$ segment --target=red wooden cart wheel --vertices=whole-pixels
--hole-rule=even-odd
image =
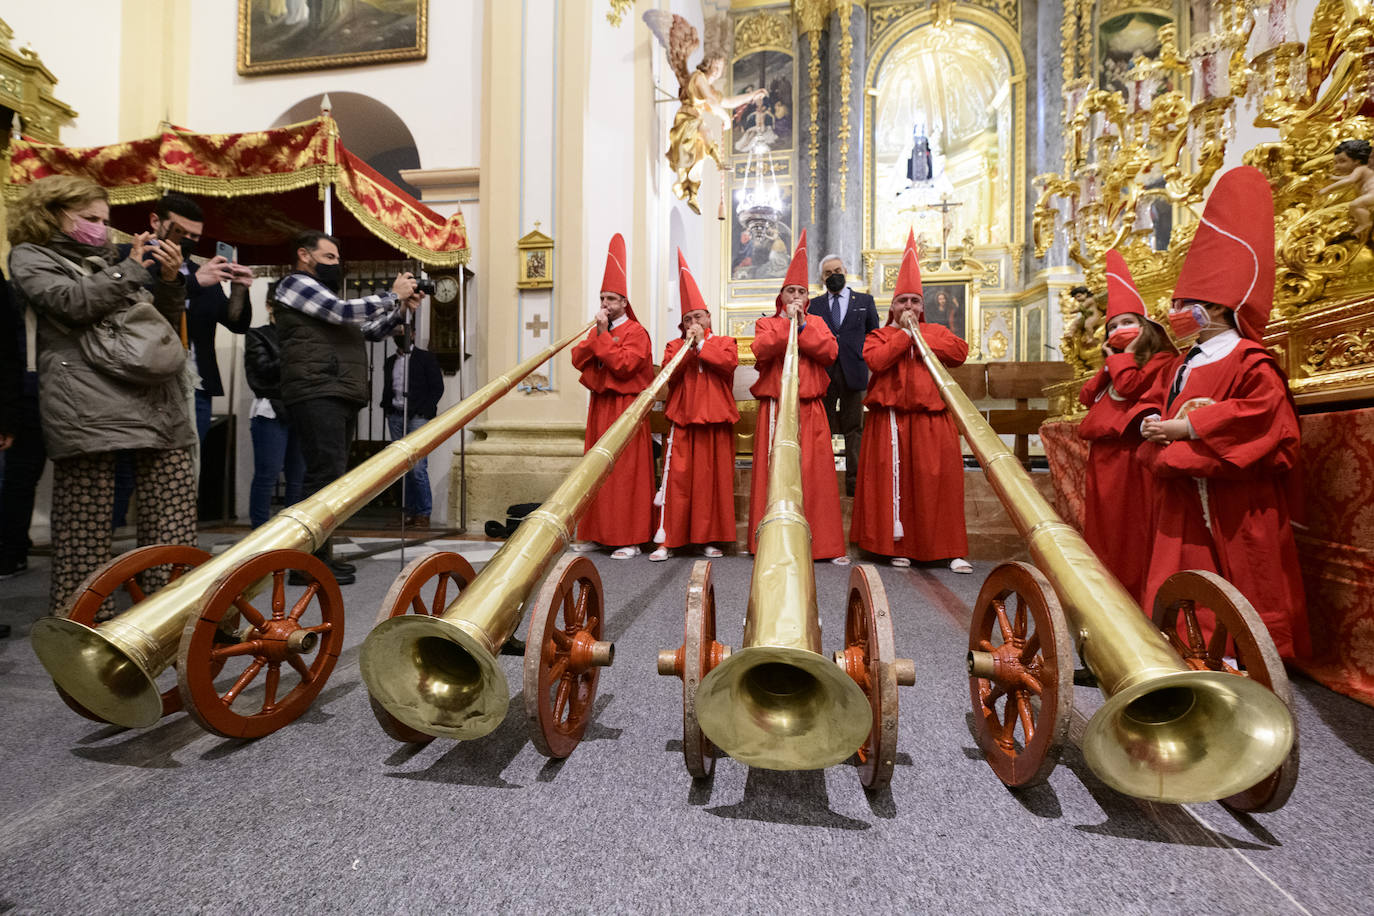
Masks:
[[[977,598],[970,627],[968,661],[970,694],[978,742],[990,767],[1007,786],[1017,788],[1043,783],[1057,764],[1069,728],[1072,703],[1073,652],[1065,619],[1057,598],[1044,576],[1030,564],[1015,562],[1000,565],[989,574]]]
[[[895,643],[889,605],[877,569],[866,564],[855,566],[851,571],[846,612],[844,649],[835,653],[835,660],[863,690],[872,710],[873,723],[868,738],[856,753],[861,784],[868,790],[877,791],[890,784],[894,766],[898,732],[898,685],[914,683],[914,666],[910,660],[895,658]]]
[[[1293,719],[1294,739],[1289,756],[1274,773],[1251,788],[1221,800],[1223,804],[1240,811],[1267,812],[1283,807],[1291,794],[1299,772],[1298,726],[1290,685],[1283,663],[1265,625],[1248,600],[1228,581],[1211,571],[1185,570],[1170,576],[1157,592],[1152,619],[1192,670],[1224,671],[1251,678],[1274,692],[1288,708]],[[1212,611],[1216,622],[1210,640],[1205,638],[1196,613],[1199,605]],[[1226,662],[1228,642],[1233,645],[1235,665]]]
[[[682,748],[685,766],[692,778],[703,778],[712,775],[717,751],[701,730],[696,716],[696,696],[701,679],[730,654],[731,649],[715,640],[716,622],[714,589],[709,561],[701,560],[694,563],[687,590],[683,645],[676,650],[665,650],[659,654],[658,674],[681,678],[683,699],[683,737]]]
[[[612,663],[615,644],[601,640],[604,620],[603,589],[597,569],[585,556],[565,555],[549,574],[533,602],[524,658],[524,704],[534,746],[544,755],[555,758],[567,757],[581,740],[589,721],[601,667]]]
[[[417,559],[406,566],[396,578],[381,604],[373,627],[393,617],[411,613],[440,617],[446,608],[476,576],[469,562],[459,554],[451,552],[437,552]],[[379,703],[369,695],[369,703],[379,724],[388,735],[399,741],[422,744],[432,741],[434,736],[408,726],[393,716]]]
[[[186,622],[178,652],[178,685],[187,710],[205,729],[228,738],[254,738],[269,734],[295,720],[308,709],[328,679],[343,645],[344,607],[339,587],[325,564],[313,555],[291,549],[277,549],[254,555],[237,568],[221,576],[208,592],[199,616]],[[238,643],[223,644],[221,619],[237,611],[249,625]],[[247,664],[228,687],[217,684],[215,664],[233,658],[243,659]],[[302,594],[289,602],[286,594],[287,576],[295,569],[310,579]],[[261,704],[240,702],[243,693],[260,675],[264,675],[264,692]],[[265,612],[254,605],[257,584],[266,579]],[[296,681],[284,690],[282,665],[291,670],[285,676]]]
[[[168,584],[211,557],[210,553],[195,547],[180,545],[149,545],[131,550],[111,560],[93,572],[79,585],[66,609],[59,616],[98,629],[96,617],[106,600],[116,592],[123,591],[134,605],[158,590],[147,591],[139,580],[145,572],[160,566],[170,565]],[[58,694],[67,706],[87,719],[104,723],[108,721],[86,708],[55,684]],[[181,697],[176,687],[172,686],[162,694],[162,713],[164,717],[181,709]]]

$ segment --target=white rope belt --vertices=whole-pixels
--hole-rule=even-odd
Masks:
[[[889,409],[889,418],[891,442],[892,486],[892,527],[894,540],[901,540],[905,534],[900,518],[901,505],[900,484],[900,461],[898,435],[898,428],[895,409]]]
[[[663,544],[666,540],[666,493],[676,430],[676,425],[672,425],[665,452],[665,460],[661,484],[659,489],[654,498],[654,504],[660,507],[660,525],[654,536],[654,543]]]

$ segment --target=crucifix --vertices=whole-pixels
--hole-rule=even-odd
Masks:
[[[525,323],[525,328],[533,332],[533,336],[537,339],[542,336],[541,331],[550,327],[549,323],[545,321],[540,314],[536,314],[531,321]]]
[[[942,243],[941,250],[941,261],[945,263],[948,259],[948,240],[953,227],[950,216],[950,211],[963,204],[959,202],[950,202],[948,194],[943,194],[939,204],[926,205],[926,210],[941,210]]]

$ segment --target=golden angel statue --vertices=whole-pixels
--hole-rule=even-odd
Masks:
[[[689,59],[701,44],[696,29],[681,16],[660,10],[647,10],[642,17],[666,51],[670,64],[679,81],[679,107],[669,134],[669,147],[665,155],[675,173],[674,194],[699,214],[697,199],[704,159],[709,155],[719,168],[724,168],[718,140],[713,140],[705,130],[703,119],[707,111],[714,114],[724,122],[723,130],[728,130],[730,122],[729,111],[748,102],[759,102],[767,96],[766,89],[724,98],[714,85],[724,73],[725,57],[715,49],[707,49],[694,70],[688,70]]]

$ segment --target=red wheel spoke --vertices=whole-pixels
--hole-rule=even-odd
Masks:
[[[572,636],[560,629],[555,629],[551,631],[551,637],[556,647],[560,650],[565,651],[569,649],[573,642]]]
[[[560,654],[550,668],[548,677],[549,681],[560,680],[566,672],[569,664],[568,656]]]
[[[178,563],[172,565],[169,575],[169,583],[178,579],[186,573],[191,567],[185,564]]]
[[[146,594],[137,581],[136,577],[131,577],[124,582],[124,587],[135,603],[145,600]]]
[[[268,712],[275,708],[277,691],[280,677],[280,662],[269,662],[265,683],[265,693],[262,711]]]
[[[600,616],[591,613],[583,623],[581,629],[594,634],[597,633],[600,623]]]
[[[231,657],[256,654],[263,648],[262,640],[251,640],[243,642],[215,648],[210,651],[210,657],[212,661],[220,661]]]
[[[571,691],[573,679],[565,675],[558,681],[553,712],[554,721],[564,721],[566,708]]]
[[[312,583],[294,605],[288,619],[294,621],[298,621],[304,613],[311,605],[318,592],[318,584]]]
[[[293,653],[287,656],[287,661],[300,675],[304,682],[308,683],[312,678],[310,668],[299,655]]]
[[[1018,656],[1019,660],[1023,665],[1027,664],[1039,653],[1041,645],[1041,638],[1038,630],[1030,635]]]
[[[265,665],[265,661],[261,658],[257,658],[248,667],[229,690],[221,696],[221,700],[226,707],[232,704],[237,697],[257,676]]]
[[[999,721],[1000,729],[1000,741],[1006,745],[1010,745],[1014,738],[1015,727],[1017,720],[1015,700],[1009,695],[1005,710],[1005,718]]]
[[[1029,745],[1034,736],[1035,727],[1034,723],[1033,712],[1029,698],[1023,690],[1016,695],[1016,705],[1022,727],[1025,743]]]
[[[580,626],[587,616],[587,606],[591,591],[583,583],[579,583],[582,587],[577,591],[572,613],[564,616],[565,623],[571,627]]]
[[[285,596],[286,570],[278,570],[273,573],[272,597],[271,595],[272,620],[282,619],[285,615]]]
[[[1012,640],[1014,633],[1005,611],[1005,603],[997,600],[994,604],[997,620],[1002,636],[1004,643]]]
[[[991,688],[983,698],[984,706],[990,709],[993,708],[997,701],[1007,692],[1005,686],[999,683],[992,683]]]
[[[254,628],[260,631],[265,629],[266,620],[247,599],[241,597],[234,600],[234,605],[238,610],[249,622]]]
[[[1226,650],[1229,634],[1226,628],[1217,620],[1214,624],[1212,636],[1208,644],[1207,651],[1209,659],[1220,664],[1226,654]]]
[[[447,587],[450,580],[450,574],[446,572],[439,574],[431,606],[433,615],[441,615],[446,607]],[[416,609],[418,613],[424,613],[424,611]]]
[[[333,628],[333,623],[327,622],[313,626],[300,628],[305,632],[321,634],[331,631]]]
[[[1025,639],[1027,628],[1027,603],[1024,597],[1018,594],[1016,598],[1016,608],[1013,629],[1015,639]]]

